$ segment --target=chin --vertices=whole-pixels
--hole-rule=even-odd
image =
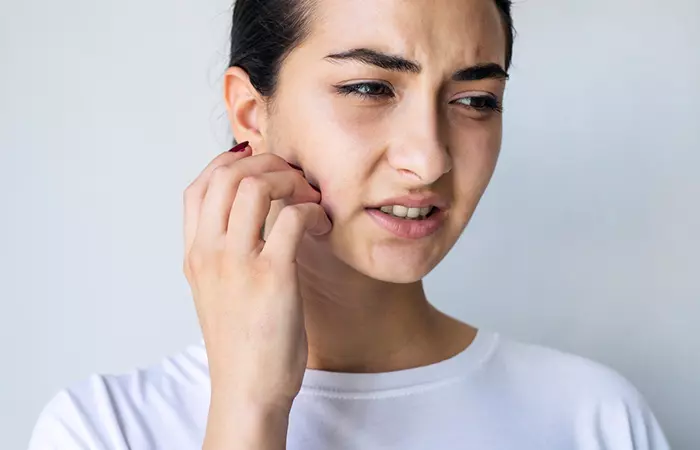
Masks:
[[[383,248],[384,249],[377,249],[371,254],[371,258],[366,257],[370,254],[361,255],[358,261],[357,258],[352,265],[355,269],[369,277],[381,281],[400,284],[407,284],[416,282],[422,279],[436,267],[442,258],[438,255],[432,254],[427,254],[421,251],[411,251],[407,249],[400,250]]]
[[[369,267],[366,274],[374,279],[386,282],[400,284],[407,284],[414,283],[424,278],[437,264],[426,266],[426,261],[414,262],[405,259],[401,260],[387,261],[386,264],[378,265],[373,263],[373,267]]]
[[[449,237],[450,227],[444,227],[432,236],[417,240],[401,239],[385,235],[379,237],[377,230],[371,229],[345,227],[336,225],[329,235],[312,239],[307,248],[310,260],[315,260],[315,266],[322,260],[321,267],[334,267],[333,259],[340,261],[344,266],[373,279],[389,283],[404,284],[414,283],[422,279],[434,269],[446,255],[456,240]]]

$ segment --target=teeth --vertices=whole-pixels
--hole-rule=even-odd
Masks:
[[[410,208],[405,206],[399,205],[394,205],[392,206],[384,206],[380,208],[381,211],[387,214],[402,218],[414,219],[423,218],[429,214],[433,207],[415,208]]]
[[[406,217],[413,219],[413,218],[417,218],[420,214],[420,208],[408,208],[407,212]]]
[[[392,214],[395,216],[405,218],[407,215],[410,208],[404,206],[396,205],[394,206],[393,207]]]

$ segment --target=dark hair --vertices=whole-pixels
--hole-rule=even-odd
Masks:
[[[236,0],[233,11],[229,67],[239,66],[246,71],[252,84],[262,96],[270,97],[274,94],[281,65],[288,54],[307,37],[313,12],[313,7],[318,0]],[[507,42],[506,55],[506,69],[511,65],[514,37],[514,31],[511,10],[512,0],[494,0],[504,21]]]
[[[506,36],[506,70],[509,69],[512,62],[513,50],[515,34],[511,10],[512,4],[512,0],[494,0],[501,14],[504,24]]]

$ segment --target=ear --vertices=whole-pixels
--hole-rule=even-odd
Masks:
[[[257,153],[265,151],[264,132],[264,124],[266,117],[265,101],[251,83],[248,75],[241,67],[231,67],[226,72],[224,79],[224,98],[232,132],[237,142],[249,141],[253,151]]]

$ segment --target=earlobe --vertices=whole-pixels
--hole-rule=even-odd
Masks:
[[[248,74],[239,67],[232,67],[227,70],[224,79],[224,100],[226,104],[230,125],[234,136],[238,142],[249,141],[254,149],[261,147],[263,137],[261,132],[260,115],[264,106],[264,101],[250,82]]]

